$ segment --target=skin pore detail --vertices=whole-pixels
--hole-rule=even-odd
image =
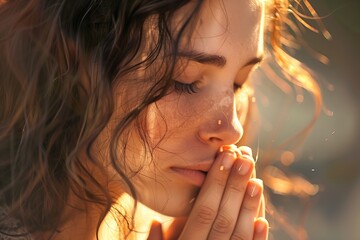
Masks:
[[[232,95],[232,93],[227,93],[227,96],[226,96],[220,100],[219,104],[218,104],[220,108],[225,107],[227,107],[233,104],[233,100],[230,95]]]
[[[201,11],[199,23],[194,31],[190,47],[197,52],[222,56],[227,60],[223,67],[218,64],[202,63],[188,59],[188,63],[184,65],[183,71],[176,80],[185,83],[199,82],[198,91],[192,94],[172,92],[155,103],[149,106],[147,116],[147,127],[150,143],[156,146],[151,159],[148,154],[145,160],[137,160],[135,153],[144,151],[140,142],[132,141],[131,149],[134,154],[132,164],[140,163],[143,167],[132,179],[135,186],[139,191],[139,201],[153,209],[167,215],[174,216],[185,216],[191,208],[189,204],[196,194],[199,188],[190,184],[173,172],[173,167],[184,167],[189,165],[213,162],[217,152],[222,144],[235,144],[241,137],[243,131],[235,110],[240,108],[235,102],[234,89],[234,83],[243,84],[254,64],[248,67],[247,63],[253,59],[259,58],[263,53],[262,30],[263,1],[222,1],[212,0],[205,1]],[[213,9],[221,9],[214,13]],[[222,124],[217,124],[220,119]],[[202,25],[205,21],[207,25]]]
[[[295,48],[303,43],[296,35],[302,30],[296,21],[313,31],[313,23],[324,31],[320,18],[307,0],[107,0],[53,1],[49,0],[13,1],[0,0],[0,62],[0,102],[4,104],[0,111],[0,216],[0,238],[29,239],[84,239],[88,240],[127,239],[132,240],[241,239],[264,240],[268,238],[269,225],[265,215],[265,208],[272,217],[278,216],[272,205],[266,206],[263,183],[256,176],[264,179],[269,190],[277,190],[267,166],[276,163],[267,159],[273,157],[285,164],[282,150],[290,151],[307,136],[320,112],[322,104],[321,84],[317,83],[313,73],[299,59]],[[305,128],[280,146],[268,146],[262,136],[262,112],[277,115],[274,111],[256,106],[271,101],[272,97],[261,91],[262,81],[275,80],[276,85],[282,89],[287,79],[295,95],[306,89],[313,96],[315,105],[313,118]],[[270,79],[263,78],[264,74],[252,74],[264,57],[264,35],[270,57],[262,69]]]
[[[0,235],[0,239],[83,239],[90,240],[119,239],[138,240],[237,239],[268,240],[269,225],[265,213],[266,208],[276,236],[278,224],[289,236],[306,235],[305,226],[285,222],[277,206],[271,203],[272,195],[283,192],[277,181],[282,179],[271,170],[280,166],[284,175],[295,157],[302,158],[301,149],[324,108],[323,90],[333,90],[332,86],[321,84],[301,53],[306,44],[298,35],[306,29],[323,34],[325,38],[331,38],[309,0],[108,0],[104,1],[84,0],[50,0],[12,1],[0,0],[0,116]],[[291,105],[278,104],[280,98],[293,96],[299,104],[307,97],[311,98],[304,109],[311,111],[305,117],[306,125],[297,130],[271,128],[269,114],[281,123]],[[289,173],[288,186],[305,191],[287,191],[285,195],[306,197],[317,193],[318,187],[296,182],[296,173]],[[320,53],[310,53],[323,64],[329,60]],[[265,57],[265,52],[270,54],[259,72],[253,72]],[[283,91],[266,91],[266,82]],[[264,136],[273,132],[280,137]]]
[[[123,166],[135,188],[138,196],[138,207],[136,215],[132,216],[131,203],[128,196],[128,192],[124,191],[122,180],[112,168],[107,159],[109,155],[104,149],[97,149],[97,157],[107,164],[108,175],[106,179],[101,172],[97,177],[121,203],[130,201],[127,214],[133,217],[134,222],[139,223],[136,227],[136,237],[146,239],[146,234],[151,220],[144,222],[143,213],[160,216],[182,217],[187,216],[193,207],[206,174],[193,177],[188,177],[176,170],[192,167],[200,168],[207,170],[212,166],[221,146],[234,144],[240,140],[243,134],[242,120],[237,118],[240,113],[246,115],[242,105],[234,91],[234,84],[239,85],[244,84],[255,64],[260,61],[263,54],[263,20],[264,8],[262,0],[241,1],[235,0],[224,1],[216,0],[204,1],[201,9],[198,22],[187,44],[181,45],[180,52],[191,53],[179,56],[179,69],[175,74],[174,80],[187,84],[197,81],[197,93],[178,92],[174,90],[156,102],[148,106],[145,115],[146,122],[144,128],[148,137],[149,148],[145,147],[137,132],[130,132],[130,136],[126,141],[126,159]],[[116,89],[115,102],[116,107],[111,120],[98,137],[97,141],[99,146],[109,141],[118,118],[127,109],[122,106],[124,100],[130,102],[137,97],[133,94],[123,98],[123,85]],[[111,232],[116,235],[114,231],[116,225],[110,212],[100,228],[105,235],[109,226],[113,226]],[[131,76],[141,76],[144,74],[135,72]],[[119,151],[123,149],[120,141]]]
[[[46,217],[51,217],[51,210],[41,205],[37,218],[28,217],[29,222],[35,224],[35,239],[57,239],[124,239],[126,234],[131,232],[127,239],[147,239],[152,220],[160,217],[162,222],[168,219],[188,217],[197,209],[200,194],[206,192],[202,202],[213,201],[225,190],[218,189],[214,192],[211,185],[215,185],[218,174],[222,181],[228,177],[234,163],[233,180],[246,189],[253,167],[251,158],[235,162],[235,154],[220,151],[221,147],[234,145],[242,138],[244,130],[238,115],[246,112],[237,96],[255,64],[259,62],[263,54],[263,23],[264,5],[262,0],[204,0],[197,11],[191,13],[197,1],[184,2],[178,1],[179,7],[170,6],[167,1],[154,1],[164,8],[151,10],[152,1],[140,1],[147,7],[138,6],[132,1],[117,1],[122,11],[129,11],[131,7],[139,7],[137,14],[148,11],[144,22],[133,19],[133,25],[123,22],[122,15],[131,12],[118,12],[105,6],[93,7],[86,14],[83,25],[76,22],[86,9],[67,0],[65,5],[74,10],[68,22],[62,22],[64,13],[60,11],[52,24],[43,21],[50,26],[54,36],[44,38],[48,44],[38,53],[46,64],[34,79],[54,70],[51,80],[58,80],[50,84],[47,94],[55,96],[38,100],[51,100],[48,105],[57,117],[56,107],[60,106],[59,115],[68,119],[63,124],[60,117],[54,126],[64,128],[64,132],[56,131],[54,150],[40,166],[45,168],[51,163],[43,173],[53,181],[40,187],[60,187],[51,192],[54,196],[45,199],[37,205],[56,198],[61,205],[56,213],[59,219],[44,227],[35,222],[45,223],[41,210],[48,211]],[[176,61],[173,78],[161,64],[167,59],[167,54]],[[109,28],[96,17],[103,11],[109,11]],[[177,46],[177,34],[187,17],[191,15],[190,24],[183,30]],[[78,82],[89,81],[84,85],[89,98],[80,96]],[[39,138],[52,139],[45,120],[43,130]],[[52,20],[50,12],[46,12],[34,21]],[[181,226],[181,231],[197,234],[198,230],[195,220],[191,232]],[[34,92],[41,93],[42,81],[38,80],[29,89],[38,85]],[[33,144],[42,159],[42,142]],[[246,211],[240,210],[240,200],[231,205],[239,207],[234,218]],[[68,72],[67,67],[78,61],[83,69],[79,74],[75,63]],[[41,111],[33,112],[34,116],[43,113],[49,114],[47,106]],[[143,32],[137,36],[139,41],[130,47],[141,27]],[[195,239],[206,239],[212,228],[206,233]],[[68,41],[73,45],[73,52],[66,49]],[[161,24],[169,24],[169,32],[161,28]],[[43,1],[32,1],[30,9]],[[242,195],[227,199],[243,200]],[[214,204],[220,206],[222,200],[221,196]],[[37,36],[30,30],[25,36]],[[32,102],[25,103],[25,113]],[[259,201],[248,200],[259,207]],[[50,1],[46,1],[52,9],[56,9]],[[35,37],[30,45],[38,45]],[[167,22],[167,16],[172,16],[172,22]],[[190,84],[196,91],[187,90]],[[24,203],[32,197],[30,192]],[[57,146],[62,155],[58,158]],[[164,90],[161,94],[157,95],[157,90]],[[45,196],[46,192],[33,197]],[[246,162],[247,167],[242,167],[242,162]],[[29,201],[28,210],[34,201]],[[38,175],[40,184],[43,176]],[[172,52],[172,46],[179,51]],[[47,116],[50,123],[52,115]],[[120,19],[112,19],[113,15]],[[160,41],[163,36],[166,40]]]

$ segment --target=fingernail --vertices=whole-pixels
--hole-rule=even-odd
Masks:
[[[238,147],[238,149],[242,155],[247,155],[251,157],[253,155],[252,150],[250,147],[246,146],[242,146]]]
[[[267,225],[264,221],[266,220],[262,220],[258,219],[258,221],[256,223],[255,231],[259,233],[263,232],[264,230],[267,226]]]
[[[247,161],[241,160],[241,163],[237,170],[239,171],[237,172],[241,175],[246,175],[248,173],[251,166],[251,164]]]
[[[220,167],[220,171],[229,170],[231,169],[233,164],[234,160],[236,157],[234,152],[228,152],[223,155],[222,162]]]
[[[249,184],[247,188],[247,194],[251,196],[249,197],[253,197],[257,196],[261,189],[260,185],[261,187],[263,184],[262,180],[258,179],[251,179],[249,182]]]
[[[246,159],[250,159],[248,160],[254,161],[253,157],[250,155],[241,155],[241,158]]]

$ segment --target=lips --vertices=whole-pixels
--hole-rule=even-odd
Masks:
[[[189,166],[179,167],[171,167],[171,170],[179,177],[183,180],[191,184],[199,187],[202,186],[202,185],[205,180],[207,173],[209,170],[213,161],[209,162],[205,162]]]

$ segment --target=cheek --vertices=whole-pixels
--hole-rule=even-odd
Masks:
[[[206,115],[207,112],[214,107],[215,100],[202,94],[197,93],[193,94],[180,94],[172,93],[153,104],[149,107],[147,115],[147,132],[152,143],[157,144],[161,140],[175,135],[177,136],[182,133],[184,134],[195,129]]]
[[[233,89],[222,89],[215,91],[206,91],[193,94],[185,94],[179,95],[174,93],[165,97],[149,107],[146,122],[146,129],[149,139],[153,146],[155,146],[164,140],[174,137],[180,137],[193,132],[202,124],[208,124],[213,123],[222,118],[232,118],[235,110],[241,123],[244,123],[247,114],[248,104],[248,95],[244,90],[234,96]],[[234,100],[236,107],[234,110]]]
[[[146,128],[145,130],[151,145],[154,146],[158,143],[164,134],[166,130],[166,121],[164,117],[164,113],[159,108],[159,104],[155,103],[157,104],[152,104],[148,107],[148,111],[146,117]]]

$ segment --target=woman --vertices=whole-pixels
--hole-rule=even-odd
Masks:
[[[162,239],[267,239],[268,224],[265,218],[262,181],[254,177],[254,163],[251,150],[246,146],[235,147],[243,136],[243,127],[248,110],[246,98],[242,97],[247,78],[264,57],[264,28],[266,15],[271,14],[278,22],[273,23],[272,40],[278,40],[280,18],[287,6],[285,1],[269,1],[266,8],[264,0],[204,0],[88,1],[0,0],[0,39],[1,111],[0,156],[1,202],[0,237],[7,239]],[[158,225],[159,217],[165,224]]]

